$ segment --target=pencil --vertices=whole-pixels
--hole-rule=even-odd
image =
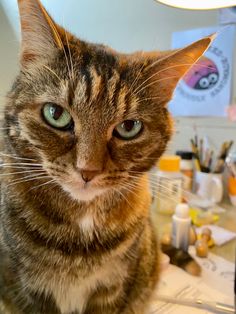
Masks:
[[[201,167],[200,162],[198,150],[193,139],[190,139],[190,140],[192,151],[194,154],[194,162],[195,170],[197,171],[201,171]]]
[[[235,309],[233,310],[235,310],[235,314],[236,314],[236,249],[235,251],[235,266],[234,281],[234,305]]]
[[[199,157],[201,164],[203,161],[203,140],[201,137],[199,147]]]
[[[210,153],[210,158],[208,164],[208,168],[211,169],[213,158],[214,153],[213,149]]]

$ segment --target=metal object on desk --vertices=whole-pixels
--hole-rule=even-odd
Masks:
[[[197,300],[191,299],[186,299],[176,298],[164,295],[158,295],[158,300],[163,302],[176,304],[203,309],[211,311],[215,313],[215,312],[224,314],[226,313],[230,314],[229,313],[234,314],[235,312],[235,307],[227,304],[216,302],[211,302],[200,299],[195,299]]]
[[[235,266],[234,281],[234,300],[235,312],[234,313],[236,314],[236,248],[235,250]]]

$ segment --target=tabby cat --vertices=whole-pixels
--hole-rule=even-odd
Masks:
[[[21,22],[22,37],[20,57],[20,71],[7,98],[4,122],[4,146],[2,170],[2,194],[0,216],[1,259],[0,264],[0,314],[24,314],[141,314],[148,313],[149,304],[159,277],[158,249],[155,232],[149,217],[150,200],[147,173],[164,151],[172,133],[171,119],[166,107],[180,78],[204,52],[212,41],[211,37],[200,40],[181,50],[169,52],[139,52],[131,54],[121,54],[103,45],[88,43],[77,38],[55,23],[38,0],[18,0]]]

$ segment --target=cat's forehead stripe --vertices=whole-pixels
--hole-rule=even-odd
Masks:
[[[78,104],[82,102],[84,105],[86,102],[87,98],[86,89],[87,91],[86,84],[87,84],[84,75],[78,82],[74,92],[74,98],[73,102],[74,104]]]
[[[94,67],[91,67],[90,69],[90,73],[92,80],[91,86],[92,85],[91,101],[95,101],[99,95],[101,89],[102,79],[100,75],[99,75]]]

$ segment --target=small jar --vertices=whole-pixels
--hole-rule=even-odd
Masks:
[[[177,155],[181,157],[180,166],[180,170],[183,175],[183,189],[188,191],[192,191],[193,175],[193,160],[192,162],[193,157],[193,153],[188,151],[177,151],[176,154]]]
[[[171,156],[164,155],[164,156],[160,158],[158,165],[158,170],[152,173],[152,179],[151,186],[153,187],[152,191],[153,195],[153,201],[152,208],[158,212],[162,214],[167,214],[172,215],[174,212],[177,205],[181,202],[182,198],[182,185],[183,181],[181,172],[180,171],[180,157],[175,155]]]

